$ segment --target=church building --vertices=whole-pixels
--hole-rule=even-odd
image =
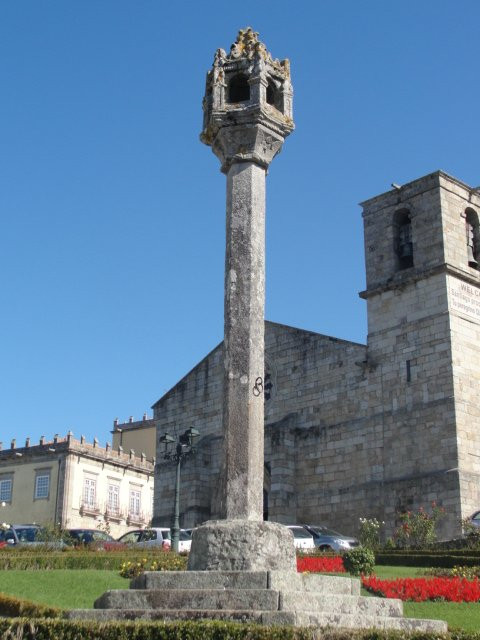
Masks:
[[[264,518],[286,524],[304,523],[328,525],[345,533],[356,533],[359,517],[376,517],[386,522],[389,536],[398,521],[398,513],[435,503],[445,508],[441,536],[451,536],[460,533],[460,520],[480,508],[480,412],[478,396],[480,377],[480,192],[440,170],[363,202],[366,278],[366,289],[359,294],[367,302],[368,326],[367,345],[359,344],[271,322],[265,322],[265,371],[263,385],[265,413]],[[201,433],[194,456],[183,462],[180,503],[182,527],[191,527],[216,516],[218,507],[217,491],[222,443],[222,344],[220,344],[153,406],[157,431],[156,476],[154,502],[154,524],[170,524],[174,498],[175,468],[163,459],[164,445],[158,440],[166,432],[176,434],[193,427]]]

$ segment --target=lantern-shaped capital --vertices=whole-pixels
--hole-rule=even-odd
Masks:
[[[212,68],[207,74],[205,97],[203,101],[204,117],[203,130],[200,137],[205,144],[209,145],[222,162],[222,169],[225,173],[233,162],[253,161],[267,168],[274,156],[280,151],[284,140],[294,128],[292,116],[292,90],[289,61],[273,59],[263,43],[259,41],[258,34],[249,27],[239,31],[236,41],[232,45],[228,54],[222,48],[216,51]]]

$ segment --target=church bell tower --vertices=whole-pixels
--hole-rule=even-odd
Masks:
[[[360,295],[368,301],[368,353],[370,406],[377,407],[373,414],[383,472],[381,480],[385,491],[385,519],[393,517],[396,512],[422,506],[427,508],[433,500],[445,507],[444,536],[459,534],[459,522],[480,507],[480,409],[478,399],[480,384],[480,234],[479,230],[480,198],[479,189],[474,189],[440,170],[362,203],[364,222],[367,289]]]

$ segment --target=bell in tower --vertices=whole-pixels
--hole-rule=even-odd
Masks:
[[[409,217],[406,217],[398,229],[398,253],[400,268],[408,268],[413,266],[413,248],[412,235],[411,222]]]
[[[466,223],[467,248],[468,256],[468,263],[470,267],[477,268],[478,264],[476,257],[475,234],[474,227],[472,223],[467,220]]]

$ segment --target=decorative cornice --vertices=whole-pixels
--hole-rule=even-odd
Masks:
[[[18,447],[0,450],[0,465],[8,461],[17,464],[23,464],[29,462],[33,459],[46,458],[56,459],[70,455],[77,455],[89,459],[138,471],[151,474],[154,467],[154,460],[148,460],[139,456],[133,456],[120,450],[108,449],[76,440],[70,437],[57,442],[49,442],[42,445],[35,445],[27,447]]]
[[[480,273],[475,276],[464,271],[447,263],[443,263],[425,271],[418,271],[400,279],[393,279],[383,285],[370,289],[359,292],[359,297],[366,300],[370,298],[388,291],[405,288],[408,285],[432,276],[443,273],[454,276],[468,283],[476,286],[480,286]],[[407,275],[404,270],[401,275]]]

